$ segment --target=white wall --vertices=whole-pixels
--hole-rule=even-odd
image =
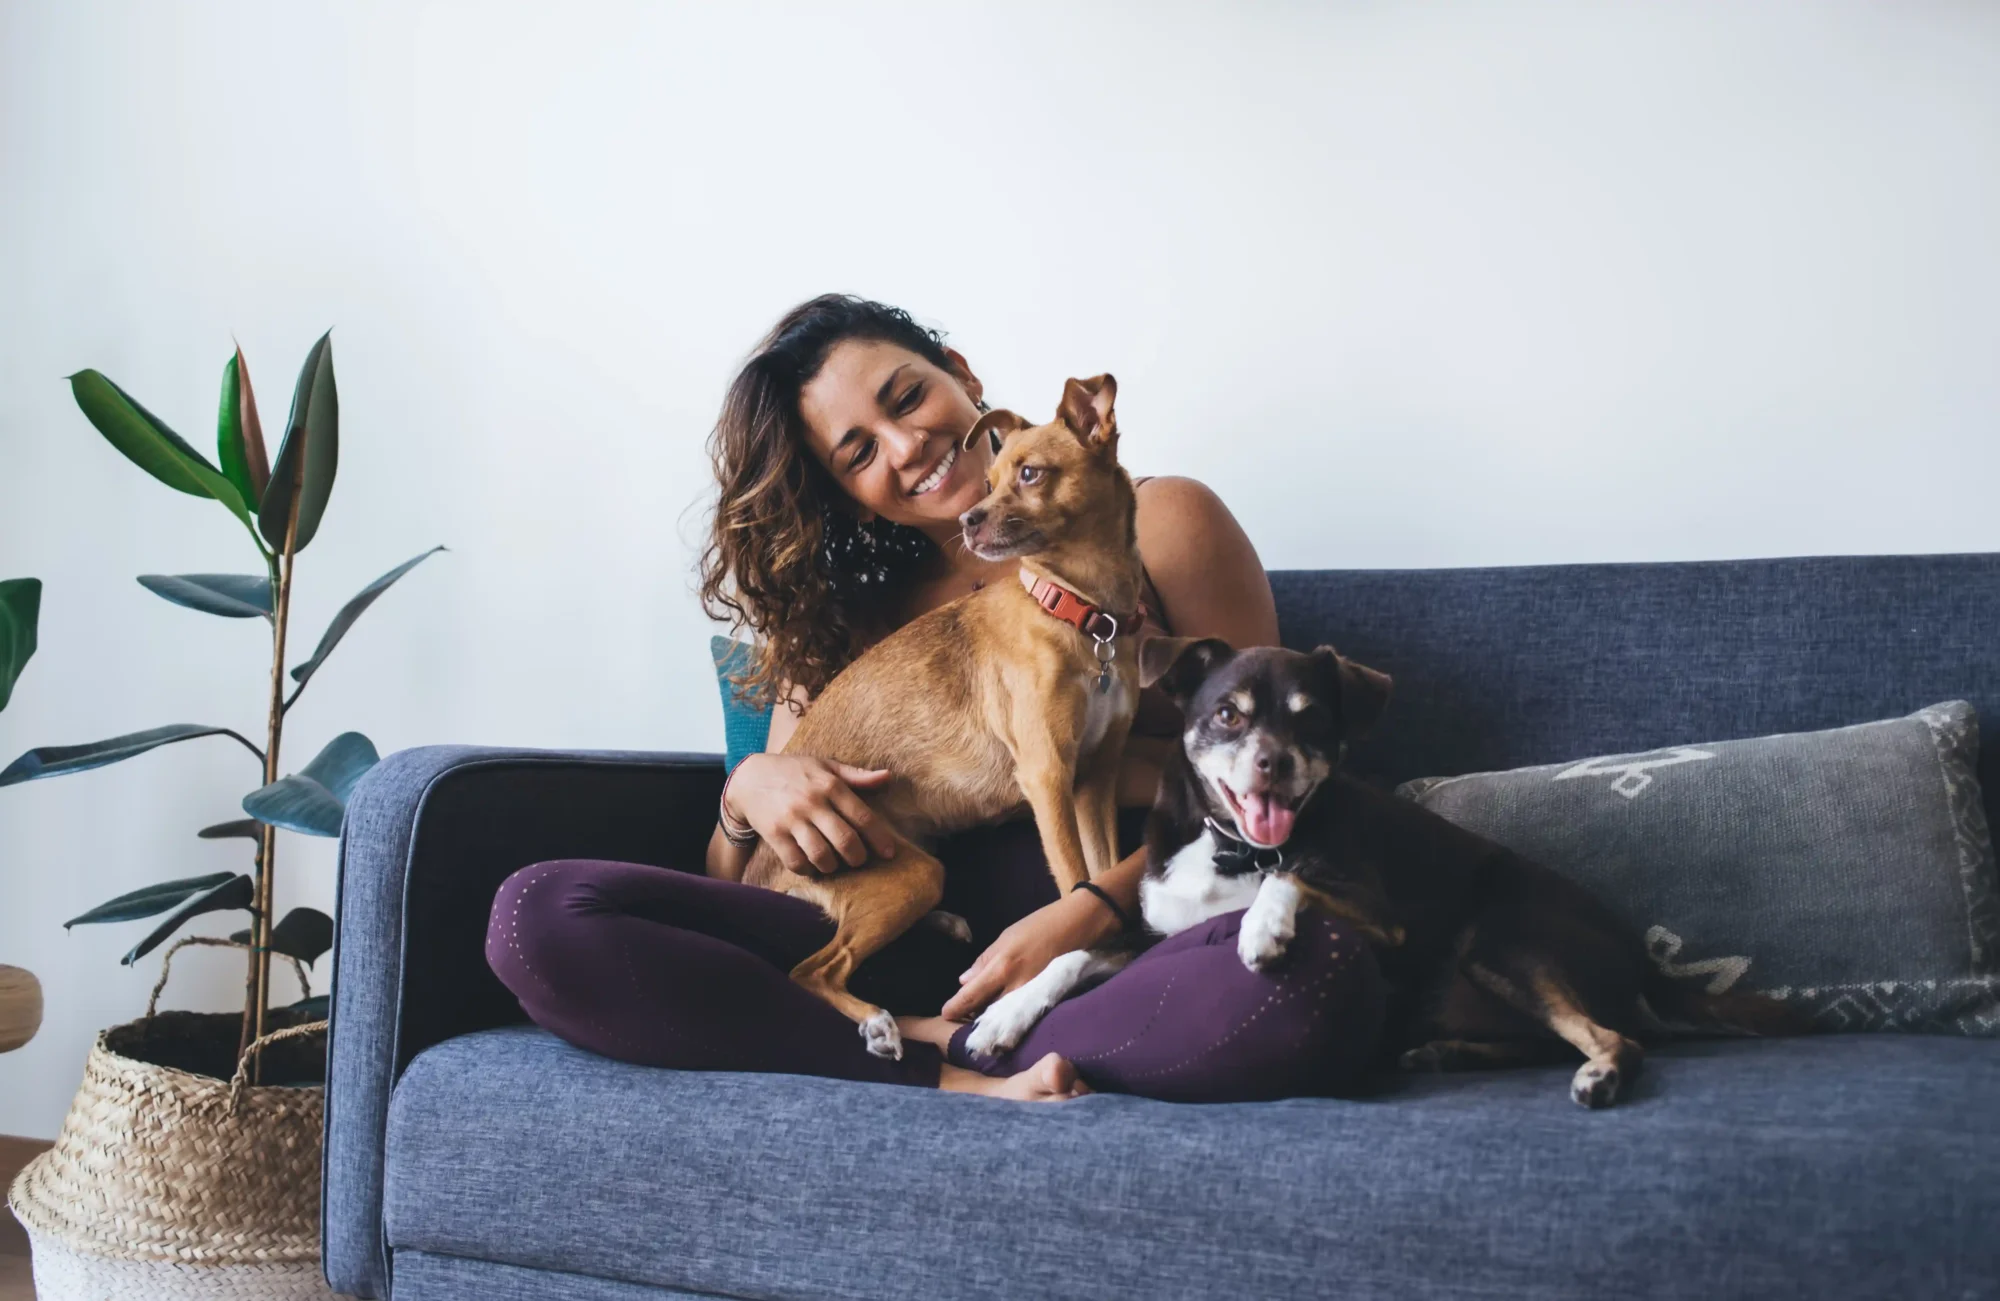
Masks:
[[[336,730],[363,729],[386,750],[435,741],[714,749],[720,726],[690,574],[707,430],[733,363],[784,307],[822,289],[865,291],[947,327],[1006,405],[1048,411],[1066,374],[1117,373],[1130,463],[1205,478],[1234,506],[1271,567],[1453,565],[2000,548],[2000,7],[1979,3],[1074,6],[187,4],[16,0],[0,7],[0,573],[48,580],[41,651],[0,723],[0,756],[183,719],[258,728],[265,662],[259,629],[169,607],[132,583],[133,574],[255,568],[220,508],[167,492],[116,457],[73,409],[62,376],[96,365],[203,445],[233,332],[275,425],[311,339],[334,325],[345,442],[333,510],[299,570],[305,646],[352,589],[435,541],[452,545],[372,610],[294,713],[294,768]],[[251,760],[226,742],[198,742],[98,773],[0,791],[0,956],[46,981],[50,1022],[33,1045],[0,1059],[0,1133],[54,1134],[94,1029],[137,1014],[158,962],[116,966],[139,926],[62,932],[60,920],[139,883],[242,865],[242,847],[193,839],[254,783]],[[241,989],[235,958],[195,952],[168,1003],[228,1009]],[[288,900],[331,907],[331,846],[288,837],[282,878]]]

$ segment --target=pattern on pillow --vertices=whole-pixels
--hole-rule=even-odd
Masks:
[[[1757,989],[1802,1005],[1827,1030],[1899,1030],[2000,1036],[2000,885],[1977,777],[1979,722],[1971,705],[1957,700],[1919,710],[1905,718],[1819,732],[1680,746],[1516,770],[1410,781],[1398,793],[1582,882],[1640,932],[1655,963],[1673,975],[1706,980],[1707,989]]]

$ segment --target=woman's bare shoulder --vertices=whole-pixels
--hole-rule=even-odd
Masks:
[[[1276,616],[1268,581],[1253,544],[1219,495],[1198,480],[1177,476],[1158,476],[1137,483],[1137,537],[1141,557],[1163,606],[1166,623],[1178,636],[1220,636],[1237,646],[1274,644],[1277,638]]]

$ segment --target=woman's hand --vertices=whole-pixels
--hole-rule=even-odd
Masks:
[[[875,815],[855,790],[878,788],[892,779],[890,770],[869,770],[808,756],[765,752],[747,756],[735,771],[725,794],[730,815],[750,825],[791,872],[831,874],[843,866],[861,866],[874,854],[886,858],[895,852],[895,839],[887,823]]]
[[[1022,918],[1004,930],[960,977],[961,989],[941,1008],[941,1015],[949,1020],[969,1021],[991,1001],[1034,978],[1055,958],[1073,950],[1090,948],[1118,929],[1118,922],[1098,898],[1084,891],[1077,891]]]

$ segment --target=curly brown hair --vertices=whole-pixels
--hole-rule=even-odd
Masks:
[[[843,492],[808,448],[799,397],[837,344],[850,340],[888,342],[908,349],[943,369],[953,369],[940,332],[921,325],[901,309],[849,295],[827,294],[788,311],[748,358],[729,389],[708,446],[719,491],[700,565],[702,605],[710,617],[755,634],[758,645],[749,670],[733,679],[740,697],[760,705],[772,700],[780,683],[793,684],[816,696],[882,627],[897,581],[935,555],[935,545],[917,529],[878,519],[863,525],[843,506]]]

